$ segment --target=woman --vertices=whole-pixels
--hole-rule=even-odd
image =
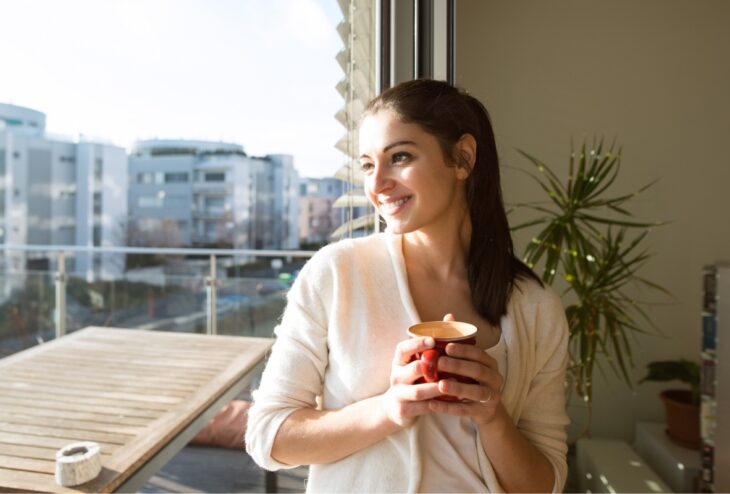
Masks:
[[[500,190],[498,161],[492,128],[485,109],[476,99],[443,82],[416,79],[391,88],[369,103],[360,126],[360,164],[364,173],[366,194],[388,226],[385,233],[339,242],[321,249],[306,265],[289,293],[287,307],[276,332],[277,340],[250,411],[246,439],[248,453],[264,468],[275,469],[311,464],[308,491],[448,492],[561,491],[566,475],[564,388],[568,330],[560,300],[523,264],[515,258]],[[422,373],[414,355],[434,345],[432,338],[407,338],[406,329],[417,322],[444,318],[465,321],[478,326],[477,346],[450,344],[438,369],[474,378],[478,385],[450,381],[416,384]],[[451,403],[433,399],[443,394],[458,395],[463,401]]]

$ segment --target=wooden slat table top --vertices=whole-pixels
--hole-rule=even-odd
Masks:
[[[124,329],[89,327],[0,360],[0,491],[79,492],[112,492],[238,381],[244,377],[262,361],[274,341],[268,338],[217,336]],[[65,488],[55,483],[54,476],[55,452],[68,443],[88,440],[101,444],[102,472],[96,479],[75,488]]]

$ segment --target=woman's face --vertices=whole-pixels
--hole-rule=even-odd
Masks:
[[[360,151],[360,165],[365,177],[365,190],[369,199],[385,220],[392,233],[406,233],[440,225],[459,224],[466,208],[464,182],[469,172],[464,168],[447,164],[437,139],[417,125],[401,122],[393,112],[384,110],[366,117],[361,124],[359,137]]]

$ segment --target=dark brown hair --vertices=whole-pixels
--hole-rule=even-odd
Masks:
[[[469,166],[461,156],[454,156],[455,145],[464,134],[470,134],[475,138],[477,145],[476,160],[466,181],[466,197],[472,228],[467,264],[468,279],[473,303],[478,312],[492,325],[499,326],[500,318],[507,313],[507,303],[517,278],[531,278],[542,284],[532,270],[514,256],[512,241],[501,192],[499,163],[492,126],[486,109],[475,97],[445,82],[426,79],[419,79],[402,83],[385,91],[371,101],[366,108],[364,115],[374,114],[382,110],[392,110],[403,122],[416,124],[438,139],[446,161],[457,166]]]

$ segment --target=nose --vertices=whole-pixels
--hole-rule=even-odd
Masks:
[[[375,195],[388,190],[393,187],[394,181],[390,175],[388,167],[377,163],[374,168],[373,173],[368,176],[366,181],[366,185]]]

